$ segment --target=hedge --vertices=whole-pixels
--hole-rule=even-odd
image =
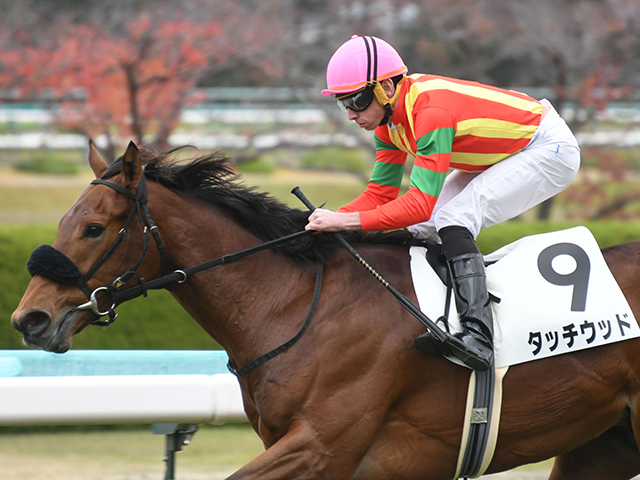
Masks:
[[[550,232],[582,225],[590,229],[601,248],[623,243],[640,240],[640,223],[616,221],[581,222],[539,222],[510,221],[495,226],[482,231],[478,238],[478,246],[484,254],[490,253],[505,245],[525,236]]]
[[[211,349],[219,347],[176,302],[167,292],[150,292],[149,298],[131,301],[119,307],[119,317],[114,324],[107,329],[89,327],[74,339],[74,348],[91,349]],[[52,225],[33,225],[29,226],[1,226],[0,232],[0,349],[23,348],[20,334],[11,328],[9,320],[29,282],[30,277],[25,267],[27,259],[34,248],[43,243],[52,243],[57,228]],[[478,243],[483,253],[489,253],[523,236],[572,227],[576,223],[552,223],[511,221],[488,229],[482,232],[478,239]],[[602,247],[640,239],[640,224],[617,222],[598,222],[587,224]]]
[[[98,327],[88,327],[74,338],[73,348],[80,349],[211,349],[220,348],[166,291],[153,291],[146,300],[142,298],[124,304],[118,308],[119,316],[114,324],[105,329]],[[43,243],[51,243],[55,237],[56,227],[51,225],[30,226],[0,226],[0,349],[23,348],[21,335],[10,326],[10,316],[17,306],[30,280],[30,276],[26,269],[26,262],[34,248]]]

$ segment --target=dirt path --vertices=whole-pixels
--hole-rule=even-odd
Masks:
[[[483,476],[482,479],[497,480],[547,480],[550,472],[547,470],[534,471],[512,470],[512,471],[496,474]]]

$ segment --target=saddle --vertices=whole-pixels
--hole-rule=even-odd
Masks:
[[[496,367],[509,366],[633,338],[640,336],[640,329],[625,297],[609,269],[594,237],[586,227],[575,228],[525,237],[485,256],[488,289],[493,299],[494,341],[496,356]],[[451,333],[461,331],[455,305],[447,292],[447,269],[438,245],[410,247],[411,269],[414,288],[420,309],[431,319],[445,316]],[[441,320],[437,325],[446,328]]]

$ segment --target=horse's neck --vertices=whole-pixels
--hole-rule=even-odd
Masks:
[[[194,275],[185,283],[170,291],[189,313],[230,355],[238,364],[249,361],[266,350],[265,343],[282,331],[283,338],[290,334],[291,329],[288,320],[296,322],[297,317],[304,317],[304,302],[292,302],[299,298],[309,296],[310,303],[313,284],[313,275],[296,266],[280,254],[267,250],[244,258]],[[159,230],[166,245],[168,263],[174,269],[184,269],[261,243],[255,237],[215,209],[178,196],[165,203],[162,209],[162,223],[158,220]],[[189,222],[185,224],[185,212],[189,212]]]

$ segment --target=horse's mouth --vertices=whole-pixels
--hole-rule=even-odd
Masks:
[[[83,329],[90,320],[86,317],[93,315],[89,312],[85,312],[73,309],[69,309],[56,324],[50,327],[53,333],[49,335],[41,335],[37,337],[32,337],[28,334],[24,334],[23,339],[25,345],[30,348],[42,349],[49,352],[58,353],[65,353],[71,348],[73,335]]]

